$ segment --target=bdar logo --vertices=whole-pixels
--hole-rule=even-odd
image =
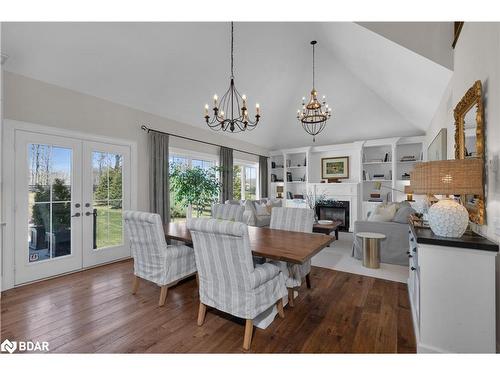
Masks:
[[[3,352],[8,352],[12,354],[17,348],[17,342],[11,342],[10,340],[6,339],[5,339],[0,346],[0,350]]]

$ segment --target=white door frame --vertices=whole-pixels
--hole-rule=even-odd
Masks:
[[[4,128],[2,153],[3,187],[2,206],[4,211],[3,216],[5,223],[4,229],[3,244],[1,244],[2,268],[2,274],[0,286],[1,291],[13,288],[15,285],[14,279],[15,273],[15,206],[14,202],[15,196],[15,168],[14,164],[15,158],[15,134],[18,130],[57,136],[76,138],[86,141],[103,142],[119,145],[129,146],[131,151],[130,176],[131,183],[130,190],[130,206],[132,210],[137,209],[137,172],[138,168],[137,155],[137,143],[134,141],[97,135],[92,135],[81,132],[74,131],[15,120],[4,119],[3,124]]]

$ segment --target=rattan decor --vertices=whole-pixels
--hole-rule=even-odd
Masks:
[[[478,157],[473,159],[449,160],[425,162],[416,164],[413,172],[411,172],[411,187],[414,194],[431,194],[454,195],[477,194],[482,194],[483,190],[483,160]]]

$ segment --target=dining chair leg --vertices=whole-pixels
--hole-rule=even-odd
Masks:
[[[307,274],[305,277],[306,281],[306,285],[308,289],[311,289],[311,287],[310,274]]]
[[[133,283],[132,288],[132,293],[134,296],[137,292],[139,285],[139,277],[138,277],[134,275]]]
[[[159,301],[159,307],[164,306],[166,299],[168,291],[168,286],[166,285],[162,286],[161,285],[161,289]]]
[[[288,291],[288,303],[290,307],[294,307],[294,290],[291,288],[289,288]]]
[[[253,321],[252,319],[248,319],[246,320],[244,338],[243,345],[243,349],[245,350],[249,350],[250,348],[252,338],[253,328]]]
[[[200,302],[199,306],[198,319],[197,323],[198,325],[199,326],[203,325],[205,319],[206,313],[206,305]]]
[[[284,318],[285,317],[283,307],[283,300],[281,297],[277,302],[276,304],[278,312],[278,315],[282,318]]]

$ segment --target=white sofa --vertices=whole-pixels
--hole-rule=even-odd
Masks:
[[[262,227],[269,226],[271,218],[270,212],[259,212],[258,208],[256,207],[256,203],[261,204],[271,204],[272,207],[282,207],[282,200],[278,199],[274,200],[267,198],[263,198],[258,200],[228,200],[224,203],[229,204],[241,205],[245,207],[244,216],[244,222],[251,226]]]

